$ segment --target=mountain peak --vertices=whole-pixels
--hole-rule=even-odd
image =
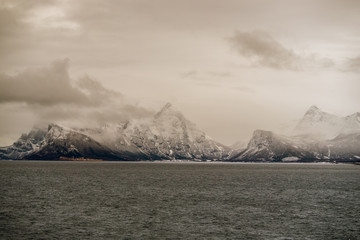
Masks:
[[[310,115],[308,114],[312,115],[312,114],[321,112],[320,107],[319,109],[316,105],[312,105],[306,112],[305,115]]]
[[[167,113],[174,112],[178,112],[174,109],[173,105],[169,102],[165,104],[158,113],[155,114],[155,117],[158,117]]]
[[[48,125],[48,131],[49,131],[54,128],[55,130],[55,128],[58,129],[63,129],[63,127],[55,123],[51,123],[49,124]]]
[[[169,102],[167,102],[160,111],[161,112],[167,111],[172,109],[173,107],[173,105]]]
[[[272,131],[269,131],[257,129],[257,131],[256,129],[253,133],[253,138],[266,137],[264,136],[268,137],[270,137],[274,134],[273,133]]]
[[[317,105],[313,105],[311,106],[310,106],[309,110],[320,110],[319,107],[315,106]]]

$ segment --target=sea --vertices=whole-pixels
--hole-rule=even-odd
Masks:
[[[294,163],[282,164],[250,163],[122,162],[65,162],[37,161],[0,161],[0,239],[240,239],[360,239],[360,166],[347,164],[300,164]]]

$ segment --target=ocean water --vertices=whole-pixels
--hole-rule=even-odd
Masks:
[[[351,165],[309,164],[247,164],[225,163],[134,163],[112,162],[46,162],[0,161],[0,239],[360,239],[360,166]]]

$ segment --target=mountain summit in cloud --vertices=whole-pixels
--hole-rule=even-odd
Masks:
[[[222,144],[218,143],[201,131],[191,122],[186,119],[181,112],[175,110],[169,102],[157,113],[150,118],[139,120],[128,120],[120,122],[116,124],[109,124],[96,128],[69,128],[55,124],[50,124],[47,130],[35,128],[31,130],[29,134],[25,134],[11,146],[0,148],[0,158],[5,159],[39,159],[48,160],[65,158],[89,158],[111,160],[166,160],[177,159],[200,160],[220,160],[226,158],[230,149]]]

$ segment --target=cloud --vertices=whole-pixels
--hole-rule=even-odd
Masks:
[[[196,76],[198,73],[198,72],[194,70],[189,70],[191,71],[184,72],[179,75],[183,78],[188,78]]]
[[[87,95],[90,100],[94,103],[103,102],[105,103],[109,101],[109,99],[114,100],[112,101],[116,100],[120,101],[123,100],[123,95],[120,93],[106,88],[99,82],[93,79],[87,75],[86,75],[82,77],[76,82],[76,85],[79,89],[81,91]]]
[[[69,104],[88,106],[96,106],[113,101],[118,102],[122,100],[122,93],[107,89],[99,82],[86,75],[75,81],[71,79],[68,72],[69,66],[69,59],[64,59],[55,61],[50,66],[37,69],[28,69],[16,75],[12,76],[2,73],[0,75],[0,103],[10,102],[17,103],[15,102],[30,104],[46,105]]]
[[[268,34],[265,32],[259,31],[247,32],[243,32],[237,31],[234,36],[228,38],[231,45],[241,56],[248,58],[254,61],[258,65],[278,69],[300,70],[302,67],[302,61],[301,57],[294,53],[292,50],[285,47],[274,39]]]
[[[14,76],[4,74],[0,74],[0,109],[10,105],[23,111],[24,109],[43,122],[52,122],[65,123],[69,126],[94,126],[101,124],[121,121],[136,118],[143,118],[152,115],[152,111],[138,106],[125,99],[121,93],[105,88],[101,83],[86,75],[77,80],[72,79],[69,75],[69,59],[55,61],[47,67],[35,69],[28,69]]]
[[[46,29],[77,30],[80,26],[78,23],[70,19],[66,15],[65,10],[58,6],[46,6],[44,7],[40,7],[33,10],[29,12],[28,17],[24,20],[28,23],[38,29]]]
[[[78,89],[72,86],[68,73],[69,61],[68,59],[54,61],[49,67],[38,69],[34,69],[26,70],[14,76],[10,76],[6,74],[0,74],[0,103],[9,102],[24,102],[30,104],[51,105],[69,103],[81,105],[88,104],[94,102],[88,96]]]
[[[347,70],[350,71],[356,72],[360,72],[360,56],[358,57],[348,59],[347,64]]]

